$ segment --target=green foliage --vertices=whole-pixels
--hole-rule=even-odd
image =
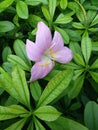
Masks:
[[[14,0],[5,0],[1,2],[0,3],[0,14],[2,12],[14,2]]]
[[[91,101],[87,103],[85,108],[84,115],[84,120],[86,125],[89,129],[90,130],[97,130],[98,128],[98,122],[97,124],[98,120],[97,116],[98,114],[98,104],[93,101]]]
[[[10,31],[14,29],[14,24],[12,22],[8,21],[0,21],[0,33],[2,33]]]
[[[46,122],[50,127],[52,130],[60,130],[58,129],[65,130],[73,130],[71,129],[80,130],[89,130],[87,128],[76,122],[72,120],[62,117],[58,118],[56,121],[52,122]]]
[[[20,1],[18,2],[17,2],[16,6],[16,10],[19,17],[23,19],[27,19],[28,17],[28,8],[25,2],[21,1]]]
[[[61,114],[61,113],[57,111],[54,107],[50,106],[41,106],[43,107],[39,107],[35,112],[34,110],[34,115],[41,119],[45,121],[53,121],[57,119]]]
[[[0,130],[49,130],[47,129],[56,130],[98,130],[98,117],[97,119],[98,111],[98,71],[98,0],[1,0],[0,3],[0,53],[1,51],[0,60]],[[37,25],[40,21],[44,22],[50,29],[53,37],[55,31],[58,31],[61,35],[63,39],[64,45],[68,47],[72,50],[73,56],[72,61],[66,64],[62,64],[55,62],[55,65],[51,72],[44,78],[33,82],[29,82],[29,80],[31,75],[30,71],[35,62],[31,62],[27,56],[25,43],[27,39],[32,41],[36,41],[36,37]]]
[[[37,105],[37,106],[41,106],[46,105],[48,104],[56,98],[60,93],[64,91],[64,88],[65,90],[68,86],[71,80],[73,73],[73,71],[71,70],[67,70],[65,71],[60,72],[53,78],[52,78],[44,90],[41,96]]]

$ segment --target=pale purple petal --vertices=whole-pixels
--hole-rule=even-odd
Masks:
[[[54,65],[52,61],[50,59],[46,58],[47,59],[44,59],[40,62],[35,63],[31,70],[31,75],[30,82],[34,81],[38,79],[40,79],[46,76],[52,69]]]
[[[39,22],[37,27],[38,27],[37,33],[36,36],[36,43],[41,50],[45,52],[51,45],[52,43],[52,37],[49,27],[48,29],[48,25],[47,27],[43,22]]]
[[[54,37],[52,42],[52,46],[49,48],[52,48],[53,51],[57,51],[62,49],[64,45],[62,37],[60,33],[56,31],[55,30]]]
[[[54,56],[50,59],[54,59],[52,60],[62,63],[66,63],[72,60],[72,52],[69,48],[65,47],[63,47],[63,49],[52,54]]]
[[[41,49],[37,47],[37,45],[31,41],[27,39],[26,42],[26,50],[28,58],[33,61],[40,61],[43,54]]]

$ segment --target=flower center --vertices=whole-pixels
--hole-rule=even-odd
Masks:
[[[50,64],[49,60],[46,60],[45,62],[41,64],[39,62],[38,66],[45,67],[49,65]]]

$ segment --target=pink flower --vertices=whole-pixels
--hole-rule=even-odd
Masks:
[[[35,61],[35,63],[32,68],[31,71],[31,75],[30,82],[31,82],[35,80],[40,79],[44,77],[53,69],[54,65],[54,61],[56,61],[60,63],[65,63],[69,62],[72,58],[72,53],[70,49],[64,46],[64,44],[61,36],[59,32],[55,31],[53,39],[52,40],[52,36],[50,30],[43,22],[39,22],[38,24],[38,28],[36,36],[36,40],[35,43],[27,39],[26,44],[26,50],[28,58],[32,61]]]

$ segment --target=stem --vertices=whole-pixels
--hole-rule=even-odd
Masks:
[[[84,19],[87,20],[86,12],[83,6],[81,6],[83,5],[78,2],[80,1],[74,0],[81,8],[83,12],[84,16]]]

